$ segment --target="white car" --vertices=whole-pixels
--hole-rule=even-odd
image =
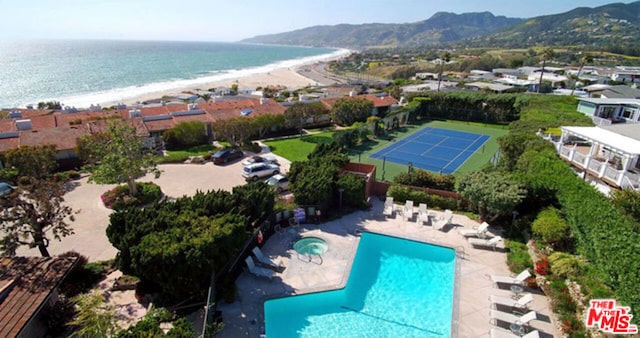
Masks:
[[[266,163],[279,165],[278,162],[277,158],[273,156],[266,156],[254,155],[256,156],[252,156],[244,161],[242,163],[243,166],[247,166],[256,163]]]
[[[242,176],[248,181],[254,181],[260,178],[268,177],[274,175],[279,174],[280,170],[279,166],[273,164],[263,163],[255,163],[247,166],[243,167]]]
[[[264,182],[270,186],[274,187],[277,192],[280,193],[283,191],[289,190],[289,181],[287,177],[283,174],[278,174],[271,177]]]

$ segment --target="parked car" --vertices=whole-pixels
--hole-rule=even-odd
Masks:
[[[234,148],[230,148],[228,149],[220,150],[212,155],[211,159],[214,164],[220,164],[227,163],[230,161],[242,158],[245,156],[242,150]]]
[[[276,157],[272,156],[264,156],[256,155],[249,158],[242,162],[242,166],[247,166],[251,164],[258,163],[269,163],[279,165]]]
[[[255,163],[244,167],[243,170],[242,175],[247,181],[252,180],[254,181],[258,179],[278,174],[280,169],[277,165],[266,163]]]
[[[287,177],[283,174],[276,174],[265,181],[268,185],[274,187],[278,193],[289,190],[289,181]]]

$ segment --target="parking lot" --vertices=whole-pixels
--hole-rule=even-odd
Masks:
[[[75,233],[58,241],[50,237],[49,253],[55,255],[72,250],[87,256],[92,261],[114,258],[117,251],[109,242],[106,235],[106,229],[109,223],[109,216],[112,211],[103,205],[100,198],[102,194],[116,185],[99,185],[87,182],[88,177],[84,176],[80,179],[68,183],[69,192],[64,196],[66,203],[74,209],[76,221],[70,224]],[[166,196],[174,198],[194,195],[196,191],[223,190],[231,191],[233,187],[246,183],[241,174],[242,168],[241,159],[232,163],[218,166],[210,162],[203,164],[167,164],[158,166],[162,173],[157,180],[151,174],[137,180],[145,182],[151,181],[159,185]],[[24,246],[18,250],[17,254],[24,256],[40,256],[37,248],[30,249]],[[282,172],[287,172],[290,164],[288,160],[278,157]]]

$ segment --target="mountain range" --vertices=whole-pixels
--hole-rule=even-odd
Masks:
[[[499,47],[526,48],[537,44],[552,45],[588,45],[596,48],[617,45],[637,46],[640,41],[640,0],[629,4],[619,3],[610,4],[594,8],[579,7],[564,13],[523,19],[496,16],[489,12],[456,14],[445,12],[438,12],[428,19],[419,22],[399,24],[385,24],[377,23],[352,25],[344,24],[325,26],[315,26],[284,33],[258,36],[241,41],[244,42],[274,44],[337,47],[356,49],[379,47],[410,47],[449,44],[458,44],[469,47]]]

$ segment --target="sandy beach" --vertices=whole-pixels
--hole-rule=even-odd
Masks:
[[[274,86],[284,87],[289,90],[294,90],[309,86],[330,85],[340,81],[340,78],[323,70],[327,62],[345,57],[351,51],[345,50],[339,55],[330,57],[321,61],[317,61],[298,65],[294,67],[274,69],[268,72],[260,73],[217,81],[203,83],[196,86],[190,86],[163,91],[153,92],[138,96],[124,97],[120,100],[100,103],[104,106],[114,105],[118,103],[124,103],[127,105],[134,105],[140,102],[146,102],[160,99],[165,96],[173,96],[181,93],[225,87],[229,88],[236,83],[240,92],[254,91],[257,87]],[[309,74],[305,77],[303,74]]]

